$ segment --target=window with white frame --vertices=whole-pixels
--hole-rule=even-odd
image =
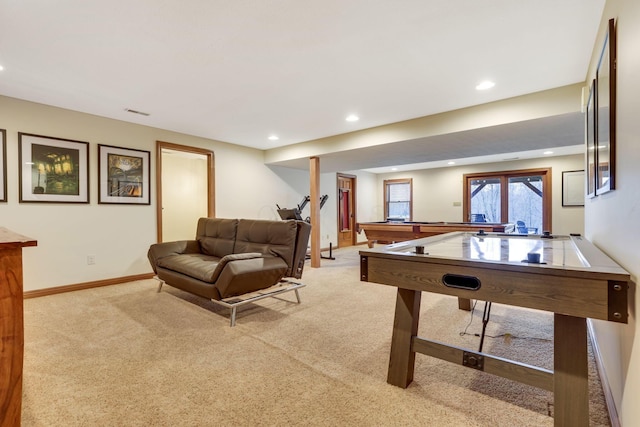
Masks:
[[[384,209],[385,219],[394,219],[408,221],[412,221],[412,179],[394,179],[390,180],[384,180]]]

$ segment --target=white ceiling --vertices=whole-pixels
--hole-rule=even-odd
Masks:
[[[189,0],[0,0],[0,94],[12,97],[261,149],[268,149],[485,103],[584,81],[605,0],[444,0]],[[376,160],[375,149],[365,168],[391,165],[394,159]],[[496,155],[502,144],[492,144],[490,137],[483,152],[472,155]],[[484,79],[494,80],[497,86],[483,93],[473,88]],[[346,115],[354,113],[362,117],[357,123],[345,122]],[[448,158],[469,157],[469,153],[439,153]],[[128,108],[151,114],[145,117],[124,111]],[[564,117],[570,121],[564,127],[575,128],[575,117]],[[270,134],[278,134],[278,142],[266,139]],[[409,151],[409,159],[415,164],[416,156]],[[395,163],[408,161],[406,155]]]

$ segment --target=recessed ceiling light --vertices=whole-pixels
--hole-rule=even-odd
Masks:
[[[450,165],[454,165],[456,163],[454,161],[450,161],[446,164]]]
[[[553,154],[553,151],[547,151],[543,152],[544,155],[548,155]]]
[[[0,65],[0,71],[3,71],[4,69],[4,67]]]
[[[346,121],[353,122],[358,121],[359,119],[358,115],[352,114],[346,117]]]
[[[391,169],[392,171],[396,171],[399,169],[396,167],[392,167]]]
[[[274,141],[279,140],[279,137],[276,135],[270,135],[268,138],[269,140]]]
[[[476,86],[476,90],[486,90],[491,88],[495,86],[495,83],[491,81],[483,81]]]

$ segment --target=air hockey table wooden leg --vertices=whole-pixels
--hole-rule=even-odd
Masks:
[[[458,297],[458,305],[460,310],[471,311],[472,307],[472,300],[464,298]]]
[[[564,426],[589,426],[588,368],[586,319],[558,314],[554,315],[554,423],[555,427]]]
[[[412,338],[417,335],[418,328],[421,298],[421,292],[412,290],[398,288],[390,356],[387,382],[398,387],[406,388],[412,382],[413,378],[415,362],[415,353],[412,349]]]

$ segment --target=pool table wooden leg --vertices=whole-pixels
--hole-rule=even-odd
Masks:
[[[471,311],[472,307],[472,300],[464,298],[458,297],[458,305],[460,310]]]
[[[421,291],[417,291],[398,288],[397,295],[395,316],[392,339],[387,382],[398,387],[406,388],[411,383],[413,379],[415,360],[415,353],[411,348],[412,338],[417,335],[418,328],[421,298]]]
[[[554,319],[554,426],[589,426],[588,368],[586,319],[555,313]]]

